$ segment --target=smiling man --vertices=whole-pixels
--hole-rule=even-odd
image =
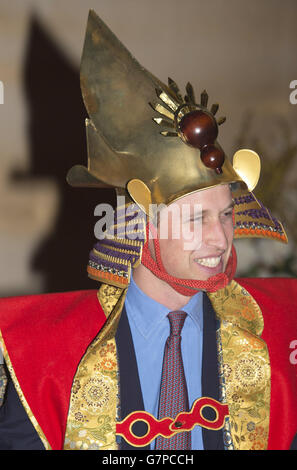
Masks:
[[[126,297],[125,306],[133,338],[145,410],[158,417],[160,405],[160,388],[164,350],[164,346],[170,334],[170,323],[167,316],[171,312],[184,312],[186,315],[181,334],[181,346],[184,379],[187,384],[187,412],[191,408],[196,399],[201,396],[202,359],[203,353],[203,295],[201,291],[190,297],[184,293],[177,291],[169,284],[141,263],[133,272],[133,276]],[[185,196],[160,211],[157,226],[150,226],[153,232],[148,240],[148,253],[155,262],[157,250],[163,262],[164,271],[177,278],[204,281],[225,271],[232,247],[234,227],[233,222],[233,202],[229,185],[217,185],[219,186]],[[203,449],[202,430],[197,425],[191,433],[191,445],[186,448]],[[181,442],[175,443],[168,441],[161,448],[158,441],[150,443],[152,448],[172,449],[181,447]],[[212,340],[213,353],[216,354],[215,342],[210,334],[208,339]],[[166,413],[174,418],[177,413],[171,410]],[[209,374],[208,381],[217,380]],[[125,375],[130,374],[126,370]],[[181,407],[179,411],[185,411]],[[178,355],[175,359],[180,360]]]
[[[178,208],[177,215],[182,218],[182,214],[189,208],[189,217],[184,217],[185,220],[177,221],[170,219],[167,215],[168,210],[160,213],[160,227],[168,221],[170,224],[168,227],[168,234],[172,235],[166,239],[160,239],[160,247],[164,261],[164,265],[165,269],[175,276],[180,278],[205,280],[225,270],[230,254],[232,246],[234,229],[232,217],[233,215],[233,204],[231,191],[228,185],[218,185],[216,187],[185,196],[173,204]],[[196,247],[193,242],[193,251],[186,248],[191,241],[183,237],[183,233],[195,235],[197,232],[201,237],[201,241],[198,237]],[[179,225],[184,224],[178,238],[174,238],[174,225]],[[195,207],[201,207],[201,213],[198,211],[194,212]],[[201,228],[195,225],[196,221],[200,222]],[[167,206],[170,212],[171,205]]]
[[[86,122],[89,159],[87,168],[78,164],[68,172],[67,179],[72,186],[114,187],[122,202],[115,212],[115,219],[90,252],[88,275],[101,283],[99,290],[3,299],[0,303],[0,327],[6,376],[1,374],[0,449],[128,450],[181,450],[224,449],[229,450],[290,449],[297,429],[297,382],[296,365],[289,360],[292,341],[296,339],[297,325],[295,310],[296,283],[295,279],[234,279],[237,260],[232,238],[259,237],[288,242],[283,227],[253,194],[260,172],[259,158],[255,152],[244,149],[235,153],[232,164],[218,143],[218,127],[225,119],[216,119],[218,105],[208,107],[208,94],[204,91],[197,103],[192,85],[188,84],[183,98],[176,83],[170,78],[166,86],[140,65],[92,10],[89,16],[81,67],[82,93],[89,116]]]
[[[161,211],[158,225],[157,238],[165,271],[177,278],[189,279],[205,281],[209,278],[225,271],[232,247],[234,230],[233,219],[233,203],[231,191],[228,185],[218,185],[216,187],[185,196]],[[188,300],[188,296],[176,292],[169,284],[161,280],[151,271],[142,264],[133,272],[133,278],[142,291],[169,308],[176,309],[183,307]],[[148,245],[152,257],[156,259],[154,242],[156,238],[150,237]],[[161,236],[164,226],[168,227],[164,232],[166,237]],[[191,241],[188,235],[192,236]]]

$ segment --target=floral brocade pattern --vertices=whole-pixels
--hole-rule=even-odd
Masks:
[[[64,450],[117,450],[118,446],[116,442],[116,425],[118,405],[118,369],[116,343],[114,338],[115,330],[122,308],[124,300],[123,289],[107,285],[102,285],[98,293],[98,298],[107,318],[105,325],[91,344],[81,361],[73,381],[64,444]]]
[[[228,287],[209,296],[215,310],[220,320],[220,334],[221,348],[220,375],[225,380],[221,384],[223,391],[222,395],[228,403],[230,417],[228,425],[232,440],[232,447],[236,450],[263,450],[267,448],[269,426],[270,404],[270,368],[269,357],[266,343],[259,337],[263,329],[263,318],[259,307],[255,301],[244,288],[232,281]]]
[[[117,367],[116,348],[115,341],[111,339],[92,351],[87,362],[80,366],[80,370],[73,383],[71,397],[64,448],[70,450],[82,450],[117,449],[115,441],[115,431],[114,427],[115,419],[115,412],[117,405]]]
[[[106,316],[108,317],[111,313],[116,304],[121,296],[123,291],[123,289],[110,285],[106,284],[102,284],[100,290],[99,288],[97,296],[100,304],[104,311]]]

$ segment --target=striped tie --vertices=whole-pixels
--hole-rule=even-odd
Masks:
[[[170,325],[170,335],[166,341],[164,354],[159,405],[159,419],[170,417],[174,419],[178,413],[185,411],[189,411],[187,389],[183,366],[181,351],[181,331],[187,314],[182,311],[175,311],[168,314]],[[191,432],[180,432],[169,438],[158,436],[156,440],[156,449],[163,450],[187,450],[191,449]]]

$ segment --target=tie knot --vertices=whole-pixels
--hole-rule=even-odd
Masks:
[[[186,313],[182,311],[173,311],[168,314],[168,316],[170,324],[171,332],[170,334],[174,336],[179,336],[181,333],[187,313]]]

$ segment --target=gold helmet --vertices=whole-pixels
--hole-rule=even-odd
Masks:
[[[82,187],[114,188],[128,199],[128,206],[133,200],[150,218],[155,215],[154,210],[161,204],[167,205],[188,194],[223,184],[230,184],[234,203],[234,238],[272,238],[287,244],[287,237],[281,223],[273,217],[252,192],[257,184],[260,173],[260,158],[253,150],[241,149],[233,155],[233,165],[217,141],[219,127],[226,118],[215,119],[219,107],[215,103],[208,110],[208,94],[203,90],[197,103],[192,84],[187,84],[184,98],[176,83],[170,78],[167,86],[141,66],[92,9],[89,14],[81,65],[81,86],[83,98],[89,117],[86,121],[88,156],[88,167],[76,165],[68,171],[67,180],[71,186]],[[100,243],[91,253],[88,271],[91,277],[116,285],[126,285],[130,278],[130,268],[141,262],[143,240],[125,240],[125,248],[121,237],[110,237],[107,232],[104,243]],[[120,222],[114,225],[120,232],[125,221],[120,208]],[[140,223],[139,234],[145,232],[145,224]],[[124,254],[131,259],[123,259]]]
[[[218,105],[214,104],[207,110],[208,94],[203,90],[198,104],[191,84],[186,85],[186,94],[183,99],[177,84],[170,78],[167,86],[141,66],[92,9],[89,14],[81,65],[81,88],[84,101],[89,117],[86,122],[88,153],[88,168],[77,164],[68,172],[67,179],[71,186],[99,187],[114,187],[127,194],[150,215],[151,205],[168,204],[187,194],[222,184],[231,184],[235,206],[235,237],[272,237],[287,243],[287,238],[282,226],[257,199],[252,192],[258,181],[260,173],[260,159],[254,151],[244,149],[236,152],[232,165],[217,141],[218,126],[223,123],[225,118],[216,119]]]

